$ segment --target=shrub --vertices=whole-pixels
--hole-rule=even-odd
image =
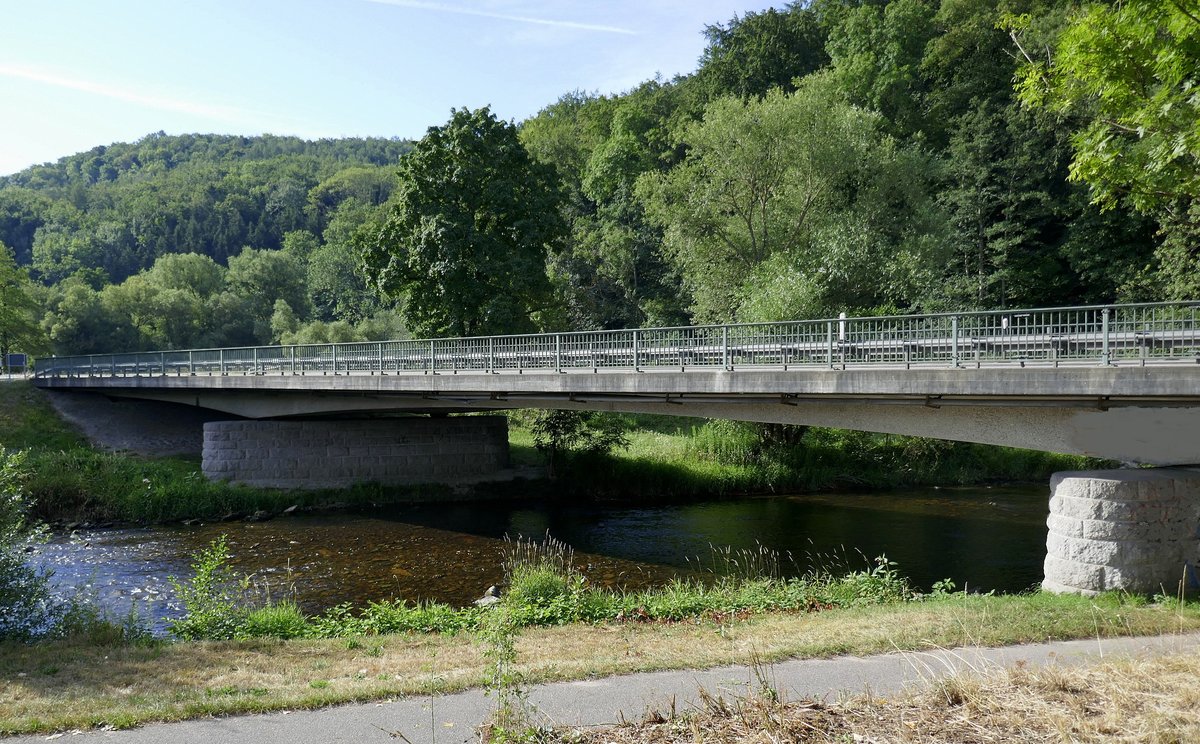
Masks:
[[[41,531],[30,524],[28,516],[30,505],[23,488],[25,456],[23,452],[10,452],[0,449],[0,639],[29,639],[49,631],[55,623],[56,608],[50,597],[48,572],[38,570],[28,564],[26,547],[40,536]]]
[[[191,580],[182,582],[171,576],[169,580],[179,597],[185,613],[182,618],[169,621],[168,625],[171,632],[181,639],[198,640],[229,639],[235,637],[247,613],[241,604],[245,589],[236,579],[228,564],[229,552],[225,536],[221,536],[208,547],[200,551],[192,565],[194,574]]]

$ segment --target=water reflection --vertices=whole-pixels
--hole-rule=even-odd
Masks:
[[[167,576],[187,576],[195,552],[226,534],[236,572],[251,575],[257,588],[275,598],[297,595],[308,612],[345,602],[361,603],[382,598],[434,599],[463,606],[501,578],[500,560],[504,536],[541,538],[547,533],[573,546],[593,583],[640,588],[711,566],[712,546],[753,549],[760,545],[792,556],[782,567],[794,574],[833,561],[864,567],[864,558],[885,554],[921,588],[945,577],[981,590],[1020,591],[1038,583],[1045,549],[1046,488],[990,489],[945,489],[903,493],[787,496],[642,507],[560,503],[484,503],[406,506],[368,513],[288,517],[260,523],[229,523],[97,531],[57,537],[37,551],[36,562],[54,569],[60,591],[86,590],[118,616],[135,607],[142,618],[159,618],[179,612]]]

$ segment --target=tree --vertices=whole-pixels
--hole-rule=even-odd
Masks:
[[[305,266],[294,256],[284,251],[246,249],[230,259],[226,285],[236,295],[242,298],[249,305],[254,325],[254,338],[259,343],[269,343],[272,337],[270,323],[276,300],[282,299],[301,316],[307,315],[310,306],[305,280]]]
[[[560,197],[553,168],[534,162],[518,140],[516,126],[496,119],[488,107],[477,110],[455,109],[448,123],[432,128],[401,163],[393,206],[381,229],[359,239],[363,266],[373,285],[388,297],[400,301],[405,324],[418,336],[519,333],[537,328],[536,314],[548,306],[552,293],[545,269],[547,251],[557,248],[567,233],[560,211]]]
[[[697,321],[724,322],[737,318],[763,320],[874,305],[905,293],[896,289],[921,264],[939,220],[930,217],[927,181],[931,169],[920,153],[901,147],[878,131],[878,116],[841,101],[822,75],[810,76],[793,95],[775,89],[760,100],[720,99],[707,106],[704,120],[687,128],[683,137],[689,148],[687,159],[666,175],[649,174],[638,181],[638,190],[652,218],[665,228],[665,248],[681,270]]]
[[[7,366],[8,355],[13,351],[34,354],[40,353],[47,348],[47,340],[40,325],[41,309],[32,292],[32,284],[25,270],[17,266],[13,252],[0,242],[0,364]]]
[[[612,450],[628,448],[630,442],[625,433],[627,426],[626,421],[619,416],[592,411],[543,410],[530,412],[530,429],[535,447],[546,457],[549,474],[553,478],[564,461],[577,456],[607,456]]]
[[[1193,298],[1200,290],[1200,139],[1200,9],[1193,0],[1130,0],[1118,4],[1088,4],[1071,18],[1054,47],[1038,48],[1028,39],[1030,16],[1007,16],[1004,21],[1026,61],[1019,74],[1018,89],[1022,101],[1028,106],[1047,109],[1079,124],[1072,136],[1073,158],[1070,168],[1071,179],[1087,184],[1096,203],[1107,209],[1125,203],[1158,220],[1163,241],[1156,254],[1168,294],[1180,299]]]
[[[1057,49],[1044,51],[1021,47],[1028,63],[1020,70],[1019,93],[1024,103],[1082,117],[1083,125],[1073,136],[1074,156],[1070,175],[1090,186],[1096,200],[1109,206],[1126,197],[1143,212],[1174,211],[1200,197],[1200,97],[1195,93],[1200,82],[1200,10],[1193,0],[1131,0],[1117,4],[1090,4],[1073,17],[1058,39]],[[1005,19],[1019,46],[1030,21],[1028,16]]]
[[[740,19],[736,16],[727,24],[716,24],[705,27],[704,34],[708,43],[700,61],[700,66],[696,73],[697,85],[708,101],[728,94],[743,98],[763,96],[771,88],[781,88],[787,92],[795,89],[794,80],[816,71],[828,63],[824,34],[812,9],[797,3],[782,11],[770,8],[760,13],[747,12]]]

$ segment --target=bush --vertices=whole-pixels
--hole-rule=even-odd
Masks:
[[[50,631],[55,624],[57,611],[50,597],[48,572],[39,571],[28,564],[26,549],[42,532],[29,523],[30,504],[23,490],[25,456],[23,452],[10,452],[0,449],[0,639],[14,639],[27,640]]]
[[[207,640],[230,639],[236,636],[248,612],[241,605],[244,595],[244,587],[236,579],[229,566],[229,553],[225,536],[221,536],[208,547],[200,551],[192,565],[194,576],[190,581],[182,582],[171,576],[169,580],[179,597],[185,613],[183,617],[168,622],[169,630],[180,639]]]

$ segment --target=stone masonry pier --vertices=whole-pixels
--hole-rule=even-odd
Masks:
[[[1056,473],[1052,478],[1044,588],[1051,591],[1093,594],[1110,590],[1122,590],[1145,594],[1164,592],[1173,596],[1183,581],[1184,590],[1195,591],[1200,585],[1200,469],[1168,468]]]
[[[309,489],[346,487],[356,483],[377,482],[386,484],[461,483],[487,479],[508,466],[507,420],[499,415],[438,418],[406,417],[366,420],[244,421],[223,421],[204,423],[203,472],[208,478],[261,487]]]

